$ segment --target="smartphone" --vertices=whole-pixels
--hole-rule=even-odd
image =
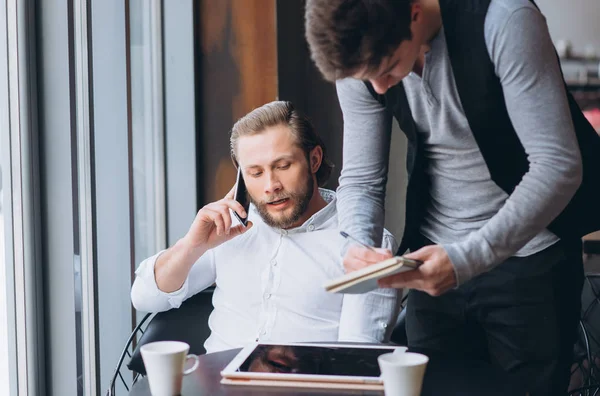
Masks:
[[[236,187],[234,195],[234,199],[242,205],[247,215],[249,210],[250,202],[247,191],[243,176],[242,175],[241,167],[238,168],[236,183]],[[247,226],[248,218],[242,218],[236,211],[232,211],[236,217],[242,224],[245,228]]]

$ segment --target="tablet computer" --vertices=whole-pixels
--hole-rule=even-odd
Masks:
[[[288,343],[284,344],[270,343],[259,343],[250,345],[242,349],[235,357],[221,372],[223,378],[222,383],[240,385],[285,386],[360,389],[384,389],[377,360],[379,355],[396,351],[401,352],[405,351],[407,347],[366,344]]]

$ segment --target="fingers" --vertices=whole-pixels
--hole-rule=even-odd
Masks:
[[[453,266],[444,249],[439,244],[425,247],[405,256],[408,258],[422,260],[424,263],[416,269],[405,272],[381,279],[378,283],[380,287],[397,288],[409,288],[423,291],[433,296],[438,296],[444,293],[456,285],[456,279]]]
[[[200,211],[206,213],[208,217],[214,222],[217,229],[217,235],[221,235],[228,234],[232,225],[232,221],[229,209],[233,210],[243,218],[246,218],[248,214],[240,204],[234,200],[224,199],[207,205]],[[215,215],[219,213],[219,216]]]
[[[242,205],[237,201],[233,199],[225,198],[217,202],[223,204],[234,211],[240,216],[245,219],[248,215],[246,211]]]
[[[242,225],[238,225],[230,229],[229,236],[228,240],[240,235],[241,235],[249,230],[253,225],[253,224],[250,220],[245,227]]]
[[[237,186],[235,183],[229,192],[228,192],[224,198],[227,199],[233,199],[235,194],[235,189],[236,191]]]
[[[439,248],[439,246],[429,245],[403,256],[408,259],[421,261],[421,265],[417,269],[405,272],[381,279],[379,283],[381,287],[404,288],[413,288],[422,290],[426,287],[428,279],[433,275],[432,270],[438,265],[435,261],[435,254]]]
[[[209,219],[213,222],[216,228],[216,232],[219,236],[223,235],[228,234],[232,224],[231,216],[229,210],[229,206],[222,204],[220,200],[219,202],[206,205],[201,211]]]
[[[205,207],[201,210],[200,216],[201,215],[204,221],[212,222],[216,229],[216,234],[220,236],[227,233],[231,224],[231,217],[229,216],[228,209],[226,213],[225,213],[220,210],[220,208],[212,207],[213,208]]]
[[[425,261],[430,258],[432,254],[434,254],[437,250],[439,246],[433,245],[428,245],[408,254],[404,255],[404,257],[409,259]]]
[[[356,245],[351,245],[348,249],[343,261],[346,272],[351,272],[363,268],[367,266],[384,260],[393,256],[390,250],[379,248],[372,250]]]
[[[437,294],[438,290],[437,286],[440,281],[441,276],[444,270],[444,263],[441,259],[441,254],[444,250],[438,244],[424,247],[404,256],[404,257],[415,260],[419,260],[423,262],[418,268],[388,277],[381,279],[378,283],[380,287],[403,288],[410,288],[424,291],[432,295]]]
[[[383,278],[378,281],[378,285],[383,288],[409,288],[414,289],[423,290],[424,275],[421,270],[422,265],[419,268],[398,274]]]
[[[348,252],[349,253],[361,260],[371,262],[378,262],[386,259],[392,257],[391,251],[387,249],[379,248],[368,249],[358,245],[353,245],[349,247]]]

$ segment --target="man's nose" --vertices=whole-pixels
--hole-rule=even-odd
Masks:
[[[265,191],[268,195],[269,194],[279,191],[281,188],[281,184],[278,178],[272,173],[271,173],[267,179],[267,182],[265,186]]]
[[[374,89],[378,94],[382,95],[386,93],[389,87],[388,80],[387,78],[383,77],[382,78],[372,79],[370,81]]]

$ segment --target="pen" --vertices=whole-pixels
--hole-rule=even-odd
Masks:
[[[377,252],[374,248],[363,243],[354,237],[343,231],[340,231],[340,234],[345,238],[350,239],[360,245],[372,251]],[[406,258],[402,256],[399,256],[399,260],[400,259],[406,263],[410,264],[414,266],[413,268],[415,268],[423,264],[423,261],[419,260],[411,259]]]
[[[343,231],[340,231],[340,234],[345,238],[349,239],[366,248],[370,250],[375,252],[375,250],[374,248],[363,243],[354,237]]]

